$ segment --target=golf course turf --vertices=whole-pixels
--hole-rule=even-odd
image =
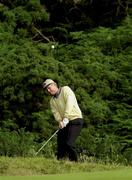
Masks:
[[[95,172],[81,173],[77,173],[61,174],[52,175],[36,176],[0,176],[0,180],[132,180],[132,168],[125,168],[123,169],[116,170],[104,171]]]

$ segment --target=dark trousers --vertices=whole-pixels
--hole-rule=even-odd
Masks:
[[[66,127],[62,129],[60,129],[57,135],[57,159],[59,160],[67,157],[68,156],[70,161],[76,161],[76,162],[78,161],[77,157],[77,153],[75,147],[75,142],[80,133],[81,129],[83,125],[83,120],[80,118],[70,121]]]

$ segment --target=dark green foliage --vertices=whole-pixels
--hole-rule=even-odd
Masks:
[[[17,131],[12,131],[12,132],[5,130],[0,129],[0,155],[5,156],[28,156],[32,155],[34,151],[34,147],[35,143],[33,142],[34,138],[33,134],[29,133],[30,132],[25,132],[24,129],[20,129]]]
[[[50,19],[51,25],[54,26],[63,26],[63,27],[68,24],[71,26],[67,26],[71,29],[69,30],[75,31],[85,29],[87,29],[101,25],[106,26],[113,26],[121,20],[128,14],[129,0],[99,0],[101,1],[95,0],[55,0],[57,1],[48,0],[44,1],[40,0],[41,4],[45,5],[50,13],[51,14]]]
[[[29,32],[34,34],[33,29],[34,27],[38,25],[38,23],[44,23],[48,21],[49,20],[49,16],[45,9],[40,5],[39,1],[35,1],[30,0],[26,1],[14,1],[14,3],[13,3],[10,1],[4,2],[1,4],[0,5],[0,16],[2,17],[1,20],[3,22],[2,26],[4,26],[7,32],[8,31],[12,31],[13,34],[19,34],[25,37],[25,36],[29,35]],[[6,6],[3,5],[5,2]]]

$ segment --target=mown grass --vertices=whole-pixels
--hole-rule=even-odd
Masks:
[[[77,173],[61,174],[52,175],[36,176],[0,176],[0,180],[68,180],[66,179],[71,180],[75,179],[78,180],[114,180],[131,180],[132,178],[132,170],[129,168],[124,168],[126,169],[121,169],[115,170],[95,172],[81,173]]]
[[[13,157],[15,158],[7,157],[0,157],[0,176],[38,176],[50,174],[62,174],[71,173],[90,172],[99,172],[103,171],[119,169],[126,168],[117,164],[108,164],[106,165],[102,163],[89,162],[77,163],[66,161],[58,161],[55,159],[48,159],[40,157],[31,158]]]

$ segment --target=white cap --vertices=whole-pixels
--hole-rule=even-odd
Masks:
[[[42,85],[44,89],[45,88],[50,85],[50,84],[55,83],[52,79],[46,79],[43,83]]]

